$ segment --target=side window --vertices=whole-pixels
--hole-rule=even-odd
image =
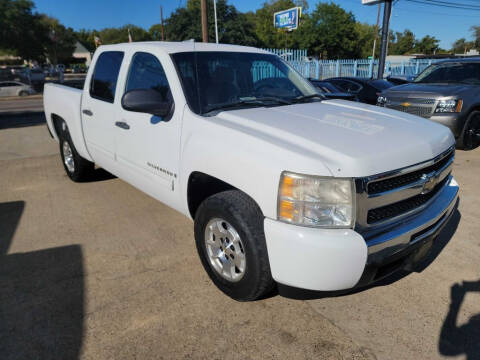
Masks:
[[[171,94],[168,82],[163,68],[157,57],[151,54],[142,52],[138,52],[133,55],[125,88],[125,92],[138,89],[153,89],[161,93],[162,97],[165,99],[171,97]]]
[[[115,92],[119,73],[124,54],[123,52],[115,51],[110,51],[101,53],[96,63],[90,86],[90,95],[94,98],[112,103],[114,102]]]

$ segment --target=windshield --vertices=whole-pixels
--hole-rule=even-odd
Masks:
[[[455,83],[475,85],[480,85],[480,63],[474,62],[470,63],[458,62],[450,62],[446,63],[434,64],[425,69],[414,81],[416,83]]]
[[[395,85],[387,81],[383,80],[379,79],[381,80],[376,79],[378,80],[373,80],[369,82],[369,84],[378,90],[384,90],[386,89],[394,86]]]
[[[222,52],[185,52],[173,54],[172,57],[180,76],[188,104],[191,110],[198,114],[206,114],[214,110],[241,108],[260,106],[276,106],[289,104],[300,100],[311,101],[319,101],[315,88],[287,64],[275,55],[258,53]]]

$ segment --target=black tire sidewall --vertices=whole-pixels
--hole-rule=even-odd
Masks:
[[[468,150],[472,150],[469,143],[468,145],[466,142],[466,134],[469,129],[472,119],[475,116],[480,116],[480,111],[476,110],[473,110],[467,117],[463,126],[462,132],[457,142],[457,148],[460,149],[468,151]]]
[[[257,225],[251,223],[250,217],[259,215],[245,213],[237,208],[232,204],[228,204],[223,198],[214,196],[203,202],[197,212],[194,229],[196,245],[202,264],[210,278],[216,285],[219,289],[229,296],[240,301],[245,301],[254,299],[263,275],[262,270],[261,260],[268,262],[268,259],[261,259],[262,256],[267,256],[258,247],[265,244],[265,239],[263,231],[263,218],[261,230]],[[205,231],[207,223],[214,218],[219,218],[223,219],[233,226],[238,233],[243,243],[246,259],[246,268],[243,277],[237,282],[232,282],[225,279],[211,266],[208,258],[205,241]],[[271,277],[269,270],[267,276]]]

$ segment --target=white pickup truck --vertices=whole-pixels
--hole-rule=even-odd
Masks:
[[[253,300],[265,295],[278,283],[298,288],[323,291],[343,290],[366,285],[420,260],[426,253],[451,215],[457,203],[458,186],[451,174],[456,141],[448,128],[419,117],[383,108],[340,100],[326,100],[300,75],[279,57],[255,48],[238,46],[194,43],[146,42],[103,46],[97,48],[82,91],[53,83],[45,85],[44,106],[49,130],[60,145],[60,154],[67,174],[74,181],[81,181],[92,175],[94,163],[194,220],[195,241],[203,266],[214,283],[226,294],[237,300]]]

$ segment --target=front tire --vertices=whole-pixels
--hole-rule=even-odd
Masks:
[[[462,133],[458,142],[458,147],[465,150],[472,150],[480,145],[480,111],[472,111],[469,115],[465,123]]]
[[[75,148],[68,132],[64,132],[60,138],[60,153],[63,165],[66,172],[68,176],[72,181],[77,182],[81,182],[90,179],[93,173],[94,167],[93,163],[81,157],[78,153]]]
[[[216,194],[206,199],[200,206],[196,213],[194,227],[197,250],[203,266],[210,278],[221,291],[232,298],[239,301],[248,301],[255,300],[269,293],[275,285],[271,275],[263,226],[264,218],[257,204],[249,196],[239,191],[231,190]]]

